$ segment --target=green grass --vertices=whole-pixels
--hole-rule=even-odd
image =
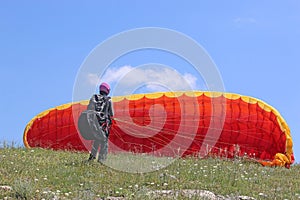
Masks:
[[[0,190],[0,199],[69,199],[95,199],[105,198],[109,196],[124,197],[127,199],[151,199],[151,196],[147,195],[148,191],[161,190],[174,190],[193,189],[208,190],[216,194],[226,196],[237,196],[241,195],[253,197],[257,199],[300,199],[300,165],[293,165],[290,169],[280,168],[273,168],[263,167],[257,163],[241,160],[243,159],[230,160],[207,158],[209,159],[197,159],[193,158],[181,159],[176,160],[165,168],[148,173],[128,173],[113,169],[97,162],[88,163],[84,162],[88,157],[87,153],[76,152],[56,151],[41,149],[29,149],[8,147],[0,149],[0,185],[7,185],[12,187],[12,190]],[[130,164],[126,166],[128,159],[133,160],[138,158],[132,155],[121,154],[119,155],[110,155],[107,162],[122,165],[124,162],[124,167],[130,168]],[[144,165],[157,167],[157,160],[150,157],[146,159],[152,161],[148,163],[143,161]]]

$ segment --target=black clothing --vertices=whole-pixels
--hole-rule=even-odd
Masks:
[[[98,161],[102,162],[106,159],[108,151],[108,144],[109,130],[111,123],[112,125],[113,110],[112,105],[111,98],[106,95],[105,93],[100,93],[102,94],[96,94],[92,96],[89,102],[89,104],[87,109],[97,111],[97,116],[100,126],[102,126],[101,133],[98,134],[106,134],[106,138],[103,140],[98,140],[96,139],[94,140],[89,160],[95,159],[96,158],[99,147],[100,146]],[[105,103],[103,104],[99,102],[103,101],[104,99]]]

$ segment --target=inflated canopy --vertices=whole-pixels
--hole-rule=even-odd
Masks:
[[[245,156],[268,166],[288,166],[294,162],[293,153],[293,143],[288,125],[276,109],[262,101],[252,97],[228,93],[192,91],[194,92],[165,92],[146,94],[136,94],[128,96],[112,97],[113,105],[115,114],[109,140],[109,152],[124,152],[147,153],[159,156],[196,156],[200,157],[215,156],[232,158],[236,156]],[[91,147],[91,141],[84,140],[78,131],[77,123],[80,113],[87,108],[88,99],[80,102],[70,103],[49,109],[35,116],[27,125],[24,132],[24,143],[26,147],[38,147],[55,149],[89,151]]]

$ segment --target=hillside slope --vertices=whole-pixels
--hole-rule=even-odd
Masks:
[[[248,196],[257,199],[300,199],[300,165],[293,165],[290,169],[282,168],[273,168],[263,167],[258,164],[241,159],[231,160],[213,159],[215,158],[201,159],[190,158],[184,159],[179,159],[166,167],[150,173],[127,173],[116,170],[96,162],[89,163],[85,162],[88,156],[86,153],[61,151],[54,151],[42,149],[6,148],[1,148],[0,153],[0,199],[8,198],[35,199],[98,199],[112,197],[122,197],[122,199],[152,199],[155,192],[160,191],[193,191],[206,190],[228,199],[238,196]],[[109,161],[117,162],[121,165],[129,159],[137,159],[132,155],[109,155]],[[176,198],[181,199],[188,198],[181,193],[172,192],[167,195],[177,195]],[[157,163],[154,158],[150,163],[155,167]],[[161,198],[168,198],[163,196],[159,193]]]

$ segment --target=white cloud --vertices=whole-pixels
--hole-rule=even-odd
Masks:
[[[94,74],[90,73],[87,75],[87,80],[90,85],[95,86],[98,84],[100,80],[98,76],[96,75],[98,74]]]
[[[134,68],[130,66],[122,66],[124,67],[116,68],[109,68],[104,74],[100,81],[100,77],[96,74],[91,73],[87,74],[87,80],[90,85],[95,86],[99,84],[101,82],[113,83],[118,81],[118,80],[122,78],[122,76],[123,76],[129,72]]]
[[[127,66],[123,66],[119,68],[109,68],[105,73],[102,79],[103,79],[103,81],[110,83],[115,82],[122,78],[125,75],[130,72],[133,68],[134,67],[129,66],[125,65]]]
[[[109,68],[103,76],[101,80],[107,82],[112,85],[112,89],[114,89],[114,95],[125,95],[130,94],[136,91],[141,89],[145,92],[169,91],[184,90],[192,90],[197,88],[197,77],[189,73],[181,74],[176,71],[176,70],[169,67],[157,64],[149,64],[142,66],[138,67],[126,66],[119,67]],[[88,77],[90,84],[99,84],[99,78],[94,74],[89,74]]]
[[[184,78],[186,82],[188,82],[189,85],[194,89],[198,88],[197,87],[197,78],[191,74],[190,73],[186,73],[183,75],[183,79]]]

